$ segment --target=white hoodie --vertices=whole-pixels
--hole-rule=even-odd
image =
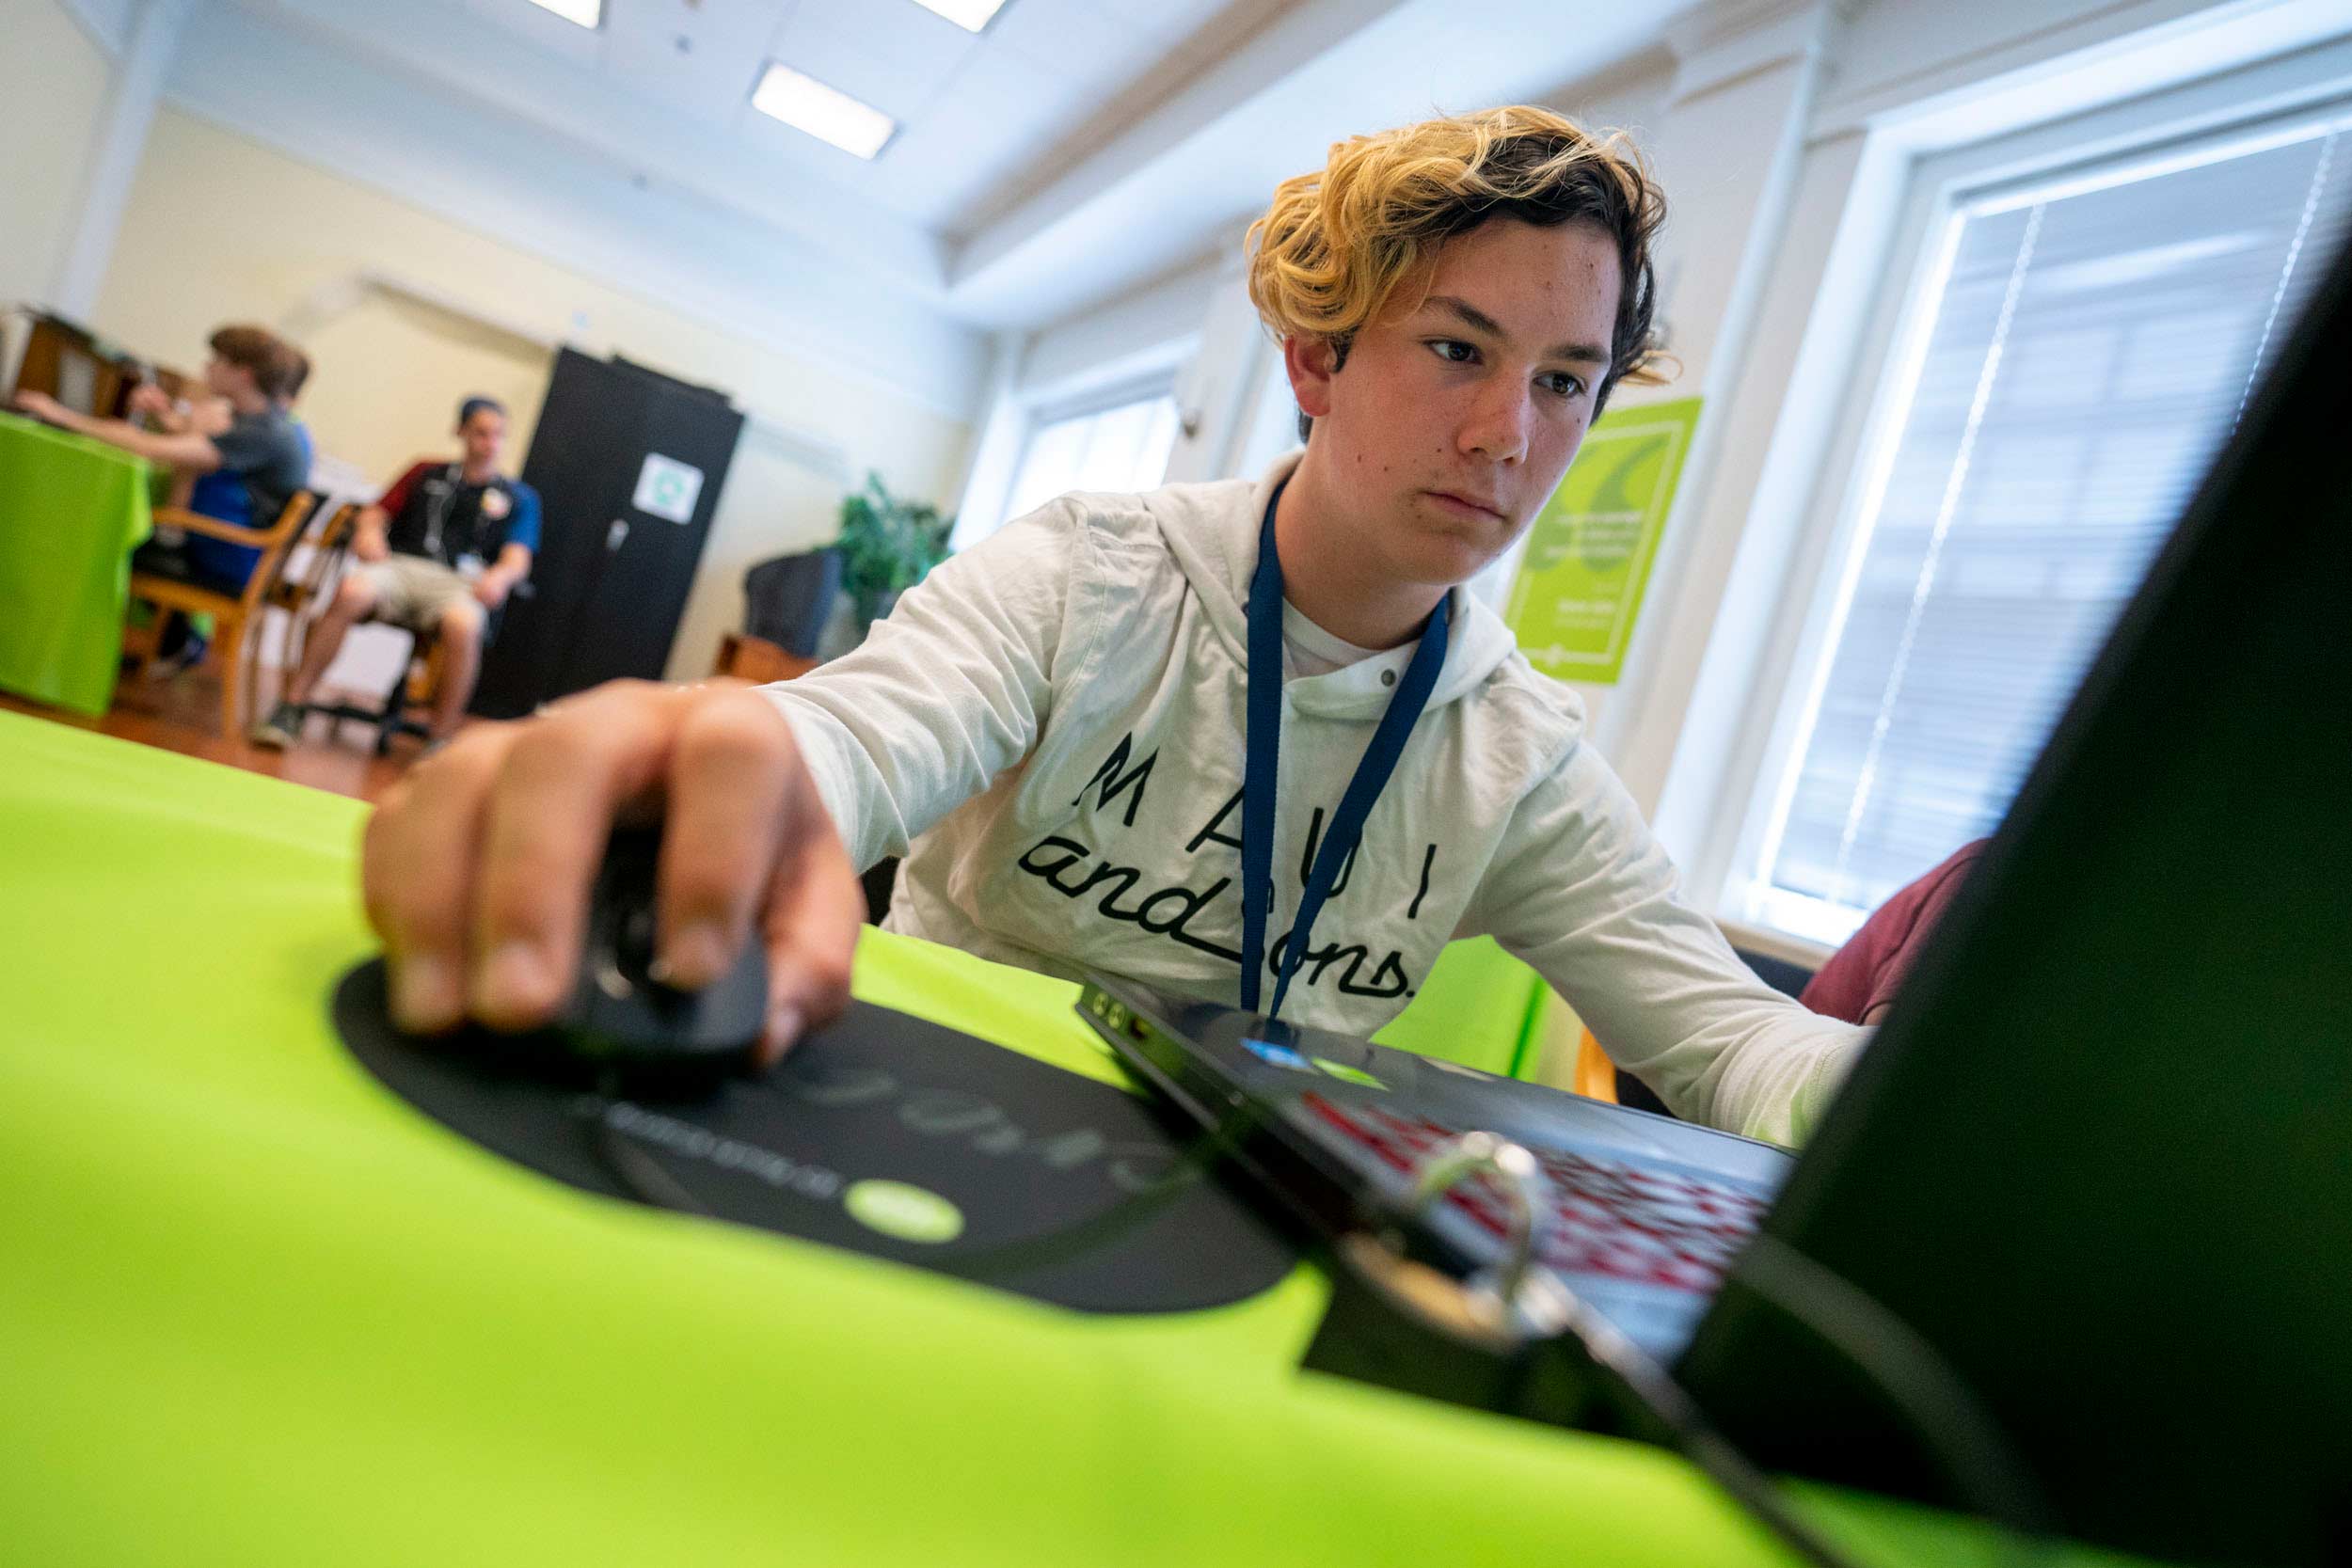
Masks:
[[[1074,494],[1052,502],[935,569],[855,651],[798,680],[763,689],[783,709],[855,864],[905,855],[886,927],[1054,974],[1100,969],[1184,995],[1237,1003],[1243,920],[1239,888],[1247,669],[1246,605],[1264,509],[1295,453],[1260,481],[1176,485],[1142,495]],[[1367,1037],[1405,1007],[1449,939],[1489,933],[1550,980],[1611,1053],[1686,1118],[1786,1143],[1802,1139],[1868,1032],[1810,1013],[1758,982],[1708,920],[1677,897],[1675,871],[1613,774],[1586,743],[1578,696],[1532,669],[1495,613],[1457,588],[1448,650],[1434,693],[1317,922],[1283,1006],[1286,1021]],[[1413,651],[1410,645],[1285,683],[1265,998],[1312,852]]]

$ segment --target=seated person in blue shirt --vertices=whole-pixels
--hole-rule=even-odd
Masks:
[[[457,429],[464,450],[457,461],[418,461],[358,518],[351,548],[359,565],[346,575],[310,637],[302,661],[274,711],[252,733],[254,742],[281,750],[297,738],[310,697],[351,626],[372,617],[441,641],[445,663],[430,730],[436,741],[452,732],[471,695],[489,615],[528,574],[540,531],[540,501],[532,487],[496,471],[506,428],[505,410],[492,399],[473,396],[460,406]]]
[[[173,398],[152,380],[135,387],[128,398],[127,412],[134,420],[144,419],[151,429],[176,435],[193,431],[212,437],[230,429],[236,412],[226,399],[207,394],[203,399]],[[280,389],[273,402],[290,419],[301,448],[306,472],[315,460],[314,441],[308,428],[293,409],[312,370],[311,360],[301,350],[280,339],[278,351],[281,360]],[[198,476],[192,473],[176,474],[169,495],[169,505],[188,507]]]
[[[248,527],[267,528],[310,477],[305,443],[282,407],[291,365],[284,343],[258,325],[229,325],[216,330],[208,341],[212,355],[203,371],[204,385],[227,407],[227,420],[192,421],[187,429],[151,431],[130,421],[78,414],[40,392],[19,392],[17,407],[57,426],[101,440],[170,468],[187,487],[187,507],[202,515]],[[178,547],[154,543],[141,547],[140,563],[231,593],[240,592],[261,556],[258,548],[196,535]]]
[[[132,389],[126,412],[133,420],[144,420],[151,429],[176,435],[192,431],[212,437],[230,430],[237,413],[227,400],[208,393],[198,399],[172,397],[151,380]],[[278,344],[280,389],[272,401],[290,421],[299,446],[305,475],[315,464],[315,440],[294,408],[313,367],[309,357],[295,346],[280,340]],[[193,505],[199,475],[183,470],[175,474],[167,504],[215,515],[213,511]]]
[[[309,356],[293,344],[280,341],[280,348],[283,360],[282,389],[277,400],[278,406],[291,421],[301,447],[306,471],[315,463],[315,442],[306,423],[294,413],[294,406],[309,378],[312,366]]]

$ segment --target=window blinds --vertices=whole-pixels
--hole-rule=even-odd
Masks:
[[[2252,387],[2352,226],[2352,138],[2339,120],[2232,144],[2217,142],[1961,201],[1933,320],[1899,428],[1868,470],[1883,477],[1865,502],[1849,594],[1836,617],[1828,661],[1766,839],[1754,918],[1826,942],[1841,942],[1871,909],[1963,844],[1994,829],[2106,635],[2242,411]]]

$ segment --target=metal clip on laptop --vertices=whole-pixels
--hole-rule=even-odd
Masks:
[[[1539,1216],[1552,1212],[1551,1185],[1529,1149],[1491,1132],[1478,1130],[1449,1140],[1427,1154],[1416,1172],[1413,1195],[1401,1219],[1417,1223],[1457,1184],[1473,1175],[1492,1178],[1504,1196],[1508,1212],[1507,1251],[1502,1262],[1457,1278],[1409,1257],[1400,1235],[1358,1231],[1342,1238],[1339,1246],[1347,1263],[1392,1306],[1432,1329],[1481,1349],[1502,1354],[1560,1334],[1574,1305],[1556,1276],[1534,1264]]]
[[[1556,1274],[1534,1261],[1539,1217],[1552,1212],[1552,1186],[1526,1147],[1480,1130],[1439,1144],[1421,1162],[1402,1223],[1416,1224],[1452,1189],[1472,1175],[1491,1177],[1505,1197],[1509,1215],[1503,1260],[1458,1278],[1407,1257],[1403,1236],[1353,1231],[1341,1239],[1338,1251],[1356,1275],[1400,1314],[1471,1350],[1521,1366],[1547,1342],[1566,1338],[1579,1346],[1613,1386],[1619,1404],[1657,1423],[1659,1433],[1712,1478],[1802,1559],[1819,1568],[1853,1568],[1850,1560],[1788,1506],[1769,1479],[1720,1435],[1673,1378],[1603,1316],[1584,1305]]]

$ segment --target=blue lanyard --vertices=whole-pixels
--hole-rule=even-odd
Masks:
[[[1272,900],[1275,816],[1281,723],[1283,583],[1277,549],[1275,522],[1279,485],[1262,523],[1261,548],[1248,603],[1247,746],[1244,788],[1243,875],[1244,918],[1241,1003],[1246,1009],[1257,1010],[1264,964],[1267,918]],[[1439,602],[1423,627],[1418,646],[1334,814],[1310,869],[1294,926],[1284,945],[1268,1018],[1278,1016],[1293,975],[1303,962],[1315,919],[1429,700],[1445,657],[1451,612],[1449,596]]]

